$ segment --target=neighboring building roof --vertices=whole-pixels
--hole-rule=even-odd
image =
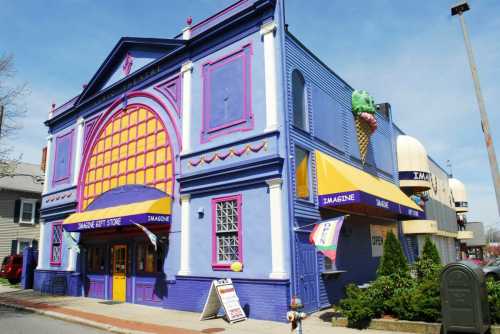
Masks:
[[[43,175],[40,168],[40,165],[33,164],[20,162],[17,166],[13,177],[8,177],[10,176],[0,178],[0,188],[3,189],[15,190],[31,192],[42,193],[43,185],[42,183],[36,183],[34,178],[29,175],[31,175],[38,178],[43,180]]]
[[[486,237],[484,227],[482,222],[467,222],[466,229],[467,231],[471,231],[474,233],[474,237],[471,239],[466,240],[466,244],[468,247],[485,246],[486,244]]]

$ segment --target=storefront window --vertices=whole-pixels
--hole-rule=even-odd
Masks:
[[[103,246],[91,246],[88,250],[87,264],[87,268],[89,272],[103,272],[105,269],[105,251]]]
[[[215,222],[214,223],[214,257],[213,265],[221,267],[229,267],[232,262],[241,261],[241,237],[240,233],[241,215],[241,195],[215,199],[212,201]]]
[[[52,232],[51,249],[50,264],[53,265],[57,266],[61,265],[62,259],[62,242],[63,236],[62,223],[54,223],[52,226]]]
[[[156,252],[153,245],[149,242],[144,242],[137,245],[136,260],[137,271],[144,273],[156,273],[162,271],[163,263],[163,255],[162,248],[158,247]]]
[[[297,198],[308,200],[310,199],[309,180],[309,152],[299,147],[295,147],[295,168],[296,190],[296,194]]]

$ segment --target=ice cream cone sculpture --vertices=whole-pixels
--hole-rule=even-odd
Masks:
[[[361,91],[355,90],[352,94],[352,110],[355,120],[356,134],[360,152],[360,158],[363,164],[365,163],[370,141],[370,137],[377,128],[377,121],[375,117],[375,105],[372,97],[365,91]]]

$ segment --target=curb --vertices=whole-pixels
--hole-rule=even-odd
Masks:
[[[113,333],[122,334],[152,334],[149,332],[144,332],[126,329],[93,321],[84,319],[78,317],[66,315],[57,312],[41,310],[39,309],[0,301],[0,305],[11,308],[19,310],[24,310],[32,312],[41,315],[60,320],[72,323],[94,328],[106,331]]]

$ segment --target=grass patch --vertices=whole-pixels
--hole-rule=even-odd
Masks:
[[[11,285],[8,280],[4,278],[0,278],[0,285],[8,286],[14,288],[19,288],[20,286],[20,284],[19,283],[14,285]]]

